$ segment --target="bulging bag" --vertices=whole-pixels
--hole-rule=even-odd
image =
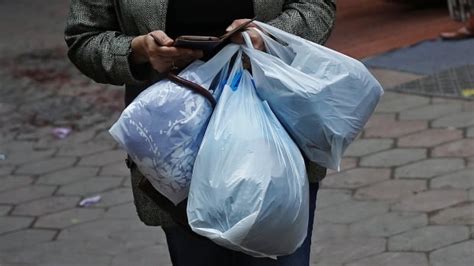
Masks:
[[[212,111],[212,106],[205,97],[169,80],[161,80],[143,91],[122,113],[118,120],[109,131],[116,141],[125,149],[142,173],[150,182],[154,188],[175,204],[187,198],[194,161]],[[198,84],[207,89],[213,90],[215,98],[219,93],[219,81],[215,83],[216,79],[224,80],[228,73],[227,69],[231,58],[240,48],[236,45],[228,45],[215,56],[205,63],[201,61],[196,61],[190,65],[179,74],[180,77]],[[211,89],[211,83],[216,85]]]
[[[373,112],[383,93],[382,87],[362,63],[354,59],[322,46],[260,22],[255,22],[261,29],[271,37],[259,31],[266,45],[266,53],[253,49],[247,33],[243,33],[248,47],[244,49],[246,54],[251,58],[252,72],[257,88],[258,95],[269,103],[276,115],[306,156],[312,161],[325,167],[339,170],[341,160],[344,152],[348,146],[361,131]]]
[[[229,77],[209,124],[195,162],[187,208],[188,222],[193,231],[212,240],[219,245],[255,256],[273,257],[292,253],[304,242],[307,232],[309,205],[309,190],[304,160],[298,148],[281,125],[266,102],[262,102],[256,94],[250,73],[242,68],[242,64],[239,56]]]

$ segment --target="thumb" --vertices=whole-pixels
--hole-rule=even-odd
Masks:
[[[162,31],[156,31],[158,32],[153,32],[149,34],[153,37],[153,38],[157,44],[164,46],[172,46],[174,41],[169,37]]]

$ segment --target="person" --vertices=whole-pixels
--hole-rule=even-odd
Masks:
[[[173,40],[179,35],[198,35],[217,36],[255,17],[259,20],[291,33],[321,44],[326,41],[333,27],[336,7],[334,0],[205,0],[198,1],[168,0],[72,0],[65,32],[65,40],[68,46],[68,56],[74,65],[84,74],[97,82],[118,85],[125,85],[125,102],[127,106],[143,90],[164,76],[170,69],[182,67],[203,56],[203,51],[173,47]],[[283,265],[300,266],[309,265],[311,235],[319,181],[326,175],[326,169],[313,163],[307,163],[307,169],[310,180],[310,218],[307,238],[301,247],[293,254],[280,257],[276,260],[265,258],[256,258],[220,247],[207,239],[200,237],[179,225],[138,187],[143,176],[132,162],[129,162],[134,200],[139,218],[147,225],[154,226],[160,225],[165,233],[171,258],[173,265],[182,266],[217,265],[221,266],[236,265]],[[247,29],[255,47],[263,50],[263,43],[258,34],[252,30],[252,25]],[[233,42],[242,43],[241,33],[232,37]]]
[[[457,40],[470,38],[474,38],[474,0],[448,0],[449,10],[450,8],[450,13],[454,20],[459,20],[465,22],[465,25],[455,31],[449,32],[442,32],[440,35],[441,38],[445,40]]]

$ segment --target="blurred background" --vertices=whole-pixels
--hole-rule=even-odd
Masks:
[[[474,101],[474,39],[443,41],[438,38],[440,32],[455,30],[464,25],[450,18],[446,0],[338,0],[337,23],[327,46],[363,61],[384,86],[386,94],[364,131],[347,151],[341,173],[332,173],[324,180],[319,195],[312,249],[312,265],[327,266],[357,265],[414,266],[435,265],[474,266]],[[96,84],[80,74],[67,59],[63,33],[69,1],[0,0],[0,265],[171,265],[164,236],[160,228],[146,227],[139,221],[134,209],[128,170],[124,163],[125,153],[120,150],[107,131],[117,118],[122,108],[123,89],[119,87]]]

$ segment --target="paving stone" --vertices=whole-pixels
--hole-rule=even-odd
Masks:
[[[430,218],[430,221],[435,224],[451,224],[470,225],[474,225],[474,203],[469,203],[464,205],[442,210]]]
[[[404,165],[405,164],[416,161],[426,158],[426,149],[393,149],[391,150],[385,151],[367,156],[362,158],[360,162],[360,166],[377,167],[388,167]]]
[[[309,265],[314,266],[342,266],[344,265],[340,263],[336,263],[327,261],[324,261],[316,263],[312,263]],[[309,255],[312,257],[313,257],[313,255]],[[313,260],[312,258],[311,260]]]
[[[135,218],[131,219],[128,219],[130,225],[131,224],[135,223],[137,227],[133,227],[128,230],[124,231],[117,231],[113,232],[109,235],[109,239],[113,240],[120,243],[123,243],[127,250],[131,250],[139,248],[143,248],[148,247],[154,244],[158,244],[161,246],[166,246],[167,242],[166,237],[164,231],[158,228],[154,227],[149,227],[143,224],[142,222]]]
[[[26,176],[8,176],[6,177],[0,178],[0,191],[4,191],[26,186],[32,183],[34,179],[32,177]]]
[[[435,210],[439,210],[447,207],[467,201],[467,194],[465,190],[432,190],[424,192],[411,196],[405,198],[391,208],[394,210],[411,211],[421,211],[430,212]]]
[[[370,68],[370,71],[374,76],[382,85],[385,88],[391,88],[401,84],[419,79],[423,77],[423,76],[412,74],[413,73],[401,72],[392,70],[376,68]],[[389,98],[387,99],[392,99],[401,95],[400,93],[390,92],[392,91],[386,91],[381,99]]]
[[[52,230],[34,229],[27,229],[25,230],[19,231],[0,236],[0,250],[5,250],[19,248],[26,249],[30,246],[38,243],[45,242],[52,240],[55,236],[57,232]]]
[[[443,248],[435,251],[430,254],[429,259],[433,266],[447,266],[445,265],[454,266],[472,266],[474,262],[474,240],[470,240]]]
[[[463,100],[451,98],[441,97],[433,97],[432,99],[432,103],[435,104],[443,103],[446,104],[446,103],[457,104],[463,101]]]
[[[469,168],[474,168],[474,156],[467,158],[467,163],[466,167]]]
[[[385,250],[386,241],[381,238],[369,238],[365,237],[363,238],[344,238],[325,242],[324,245],[315,245],[312,249],[312,262],[317,263],[326,263],[326,265],[336,265],[352,261],[381,253]]]
[[[330,189],[322,188],[318,190],[317,198],[317,202],[316,202],[318,211],[319,210],[336,204],[338,204],[351,199],[352,194],[351,191],[347,190],[337,189]],[[323,184],[325,181],[327,180],[323,180]]]
[[[26,150],[17,150],[7,153],[7,158],[4,162],[7,164],[14,165],[20,165],[28,163],[29,164],[49,158],[55,153],[55,150],[51,149],[49,150],[40,151]]]
[[[327,169],[327,175],[330,175],[339,173],[342,171],[348,170],[357,167],[357,165],[358,159],[353,157],[345,157],[347,158],[343,158],[340,165],[340,171],[335,170],[331,169]]]
[[[128,219],[137,215],[136,208],[133,202],[129,203],[115,206],[112,207],[107,210],[104,216],[105,218],[122,219]]]
[[[126,157],[126,153],[124,151],[120,150],[110,150],[112,151],[108,151],[95,154],[85,157],[79,162],[80,165],[99,166],[101,166],[118,162],[122,162],[124,161]]]
[[[386,252],[381,254],[359,260],[355,262],[346,264],[348,266],[374,266],[378,265],[389,266],[429,266],[427,258],[424,254],[420,253],[404,253],[390,252]]]
[[[430,100],[428,97],[424,97],[411,95],[404,95],[402,94],[397,97],[393,99],[386,100],[382,100],[380,104],[376,107],[376,112],[381,113],[395,113],[399,112],[420,106],[424,105],[429,104]]]
[[[474,102],[470,101],[463,101],[462,103],[463,107],[463,111],[467,111],[474,112]]]
[[[51,131],[52,129],[49,127],[46,127],[42,128],[34,128],[34,129],[30,131],[20,132],[20,134],[16,136],[16,139],[19,140],[36,141],[52,134]]]
[[[391,148],[393,144],[393,140],[391,139],[359,139],[351,144],[345,153],[345,156],[351,156],[358,157],[377,152],[385,150]]]
[[[413,134],[400,138],[397,144],[400,147],[433,147],[439,144],[463,138],[463,132],[459,130],[451,129],[430,129],[417,133]]]
[[[121,220],[113,219],[102,219],[78,225],[65,229],[58,235],[58,239],[78,240],[103,239],[110,239],[123,244],[127,249],[149,246],[155,244],[166,244],[166,238],[160,229],[153,227],[148,227],[142,223],[135,216],[130,218]]]
[[[10,175],[13,171],[15,168],[14,166],[10,165],[0,165],[0,177]]]
[[[16,206],[12,214],[14,215],[35,216],[41,216],[45,214],[53,213],[67,209],[74,208],[80,200],[80,197],[68,197],[54,196],[56,197],[51,197],[37,200],[22,204]]]
[[[459,112],[454,114],[445,116],[436,120],[432,122],[432,127],[439,128],[446,128],[450,127],[459,128],[464,128],[469,127],[474,125],[474,117],[473,112]]]
[[[464,160],[460,159],[456,159],[429,159],[418,162],[400,167],[395,170],[395,178],[430,178],[463,169],[464,167]]]
[[[104,211],[103,209],[97,209],[88,208],[90,209],[82,208],[75,208],[43,216],[41,217],[35,222],[34,227],[39,228],[53,228],[60,229],[65,228],[72,225],[83,223],[89,221],[95,220],[99,218],[103,215]]]
[[[36,183],[40,184],[63,185],[90,178],[96,176],[99,171],[99,167],[89,167],[77,166],[58,171],[39,177]]]
[[[16,204],[42,198],[47,197],[53,194],[57,187],[51,186],[36,185],[32,185],[12,190],[5,191],[0,194],[0,203],[12,204]]]
[[[12,152],[16,152],[20,151],[25,153],[23,154],[26,154],[26,152],[30,152],[33,150],[33,146],[35,142],[31,141],[10,141],[3,144],[2,145],[0,149],[0,152],[8,153]]]
[[[315,224],[314,226],[313,224],[312,242],[315,245],[320,245],[326,242],[327,240],[332,239],[341,239],[347,237],[349,237],[349,227],[348,225],[338,224]]]
[[[462,107],[461,103],[446,103],[442,104],[435,104],[422,106],[418,108],[407,110],[401,110],[399,117],[400,120],[431,120],[435,119],[451,114],[461,111]]]
[[[114,149],[114,145],[108,143],[98,142],[88,142],[86,143],[71,144],[69,145],[61,148],[58,152],[58,156],[84,156],[93,154],[110,150]]]
[[[97,134],[94,138],[94,141],[111,143],[117,145],[117,143],[112,137],[108,131],[108,130],[111,126],[110,123],[105,123],[107,124],[100,124],[96,125],[95,129],[99,129]]]
[[[448,245],[468,239],[470,235],[469,230],[466,226],[439,226],[429,226],[406,232],[402,234],[391,237],[388,242],[388,247],[390,251],[417,251],[426,252],[435,250]]]
[[[101,193],[101,201],[97,204],[93,206],[97,207],[108,207],[125,203],[132,202],[133,200],[132,190],[129,188],[120,188]]]
[[[372,115],[368,121],[365,126],[365,129],[372,128],[380,127],[380,126],[385,124],[387,121],[391,122],[395,122],[396,115],[394,114],[378,114],[376,113]],[[385,98],[385,94],[384,97],[382,98]]]
[[[109,265],[113,254],[115,255],[123,251],[123,247],[111,240],[103,239],[96,239],[88,241],[59,241],[38,243],[29,247],[27,249],[23,248],[13,249],[2,255],[2,262],[17,265],[29,264],[41,266],[77,266],[92,265],[96,266]]]
[[[466,135],[467,137],[474,138],[474,127],[471,127],[467,130]]]
[[[90,178],[83,181],[79,181],[71,184],[65,185],[60,188],[57,193],[59,195],[74,195],[87,196],[111,189],[112,188],[120,186],[121,180],[116,178],[106,177],[102,177],[100,178]]]
[[[340,204],[331,206],[330,208],[326,208],[319,210],[316,216],[317,223],[321,224],[330,223],[336,223],[347,224],[359,221],[369,217],[387,212],[388,208],[388,205],[382,202],[356,201],[347,201]]]
[[[0,115],[4,115],[12,112],[16,109],[16,106],[13,104],[6,103],[0,102]]]
[[[384,120],[386,121],[379,122],[377,126],[370,125],[370,127],[366,127],[364,138],[376,138],[378,137],[383,138],[392,138],[399,137],[420,131],[425,130],[428,126],[426,121],[398,121]]]
[[[42,138],[34,144],[34,148],[41,149],[54,147],[55,148],[59,148],[69,146],[71,145],[84,143],[94,138],[97,133],[93,130],[88,130],[80,132],[74,131],[66,138],[64,139],[59,139],[51,135],[48,137]]]
[[[469,200],[474,202],[474,188],[471,188],[468,192],[468,196]]]
[[[474,169],[470,168],[464,170],[437,177],[430,181],[430,188],[448,188],[463,189],[467,189],[474,188]]]
[[[123,162],[119,162],[102,167],[100,174],[102,176],[128,176],[130,175],[130,171],[127,167],[124,160]]]
[[[428,219],[426,214],[413,212],[391,212],[371,217],[366,220],[362,220],[351,225],[350,230],[351,234],[356,235],[378,237],[386,237],[410,230],[416,228],[422,227],[428,225]]]
[[[16,169],[16,174],[23,174],[40,175],[45,174],[59,170],[67,168],[71,166],[75,163],[76,159],[72,158],[63,157],[61,158],[54,158],[27,164],[23,165],[17,171]]]
[[[142,248],[144,249],[135,250],[116,256],[112,261],[112,265],[117,266],[128,266],[132,265],[139,266],[155,265],[164,266],[172,266],[172,265],[167,247],[158,245]]]
[[[436,147],[432,152],[432,156],[437,157],[465,157],[474,156],[474,139],[463,139],[453,142],[449,143]]]
[[[370,186],[358,189],[355,194],[353,198],[367,200],[367,199],[391,201],[400,199],[401,198],[412,195],[415,193],[423,191],[427,189],[426,181],[422,180],[387,180]]]
[[[33,221],[35,219],[28,217],[15,217],[10,216],[6,217],[0,217],[0,234],[2,234],[8,232],[15,231],[20,229],[29,227]]]
[[[0,205],[0,216],[5,216],[12,208],[12,206],[8,205]]]
[[[356,168],[337,174],[331,175],[324,179],[323,183],[323,187],[334,188],[356,188],[365,186],[374,183],[389,179],[390,177],[390,169],[380,169],[360,168]]]

